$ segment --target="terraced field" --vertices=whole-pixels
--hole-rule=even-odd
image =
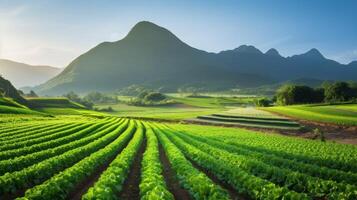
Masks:
[[[357,104],[350,104],[328,105],[323,105],[318,104],[314,105],[307,105],[285,106],[280,106],[264,108],[264,110],[295,118],[304,120],[308,120],[318,122],[328,123],[340,125],[351,126],[357,126]]]
[[[0,199],[163,199],[357,199],[357,150],[356,146],[320,142],[250,131],[244,129],[201,126],[195,125],[163,124],[113,117],[91,117],[68,116],[52,118],[39,117],[14,123],[4,120],[0,125]]]
[[[186,120],[189,122],[208,124],[220,125],[227,126],[240,126],[258,128],[275,129],[292,130],[296,130],[300,129],[300,125],[296,122],[290,120],[286,118],[278,116],[268,112],[250,107],[248,108],[237,108],[220,113],[208,115],[198,116],[198,118]]]

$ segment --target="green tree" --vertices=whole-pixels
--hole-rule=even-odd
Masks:
[[[348,83],[344,82],[336,82],[326,87],[324,94],[326,103],[327,102],[340,102],[347,101],[353,98],[353,92]]]
[[[277,103],[280,105],[289,105],[298,104],[313,103],[322,102],[321,92],[323,91],[319,90],[321,89],[315,90],[312,88],[307,86],[295,85],[284,85],[278,89],[276,95],[277,99]]]
[[[261,107],[266,107],[270,106],[271,102],[272,103],[269,99],[265,98],[258,98],[260,99],[255,99],[254,102],[256,106]]]
[[[166,99],[166,96],[161,93],[157,92],[150,92],[152,93],[148,93],[144,98],[145,101],[151,101],[158,102]]]
[[[32,89],[29,94],[25,95],[28,97],[38,97],[38,96]]]

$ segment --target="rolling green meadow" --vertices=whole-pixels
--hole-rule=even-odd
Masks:
[[[317,122],[321,122],[342,125],[350,125],[357,126],[357,104],[343,104],[341,105],[306,105],[288,106],[264,108],[264,110],[274,112],[283,115],[303,120],[309,120]]]

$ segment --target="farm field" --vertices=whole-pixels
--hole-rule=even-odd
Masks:
[[[126,103],[108,104],[102,104],[96,105],[96,108],[106,108],[109,106],[115,110],[111,114],[118,116],[125,117],[155,118],[156,119],[179,120],[197,117],[197,116],[202,115],[207,115],[228,110],[232,108],[232,107],[250,104],[252,104],[254,97],[232,97],[228,96],[220,97],[215,96],[193,97],[183,97],[177,94],[167,94],[176,102],[175,104],[156,106],[139,106],[127,105]],[[118,96],[119,100],[124,101],[128,101],[131,97],[123,96]]]
[[[286,118],[278,116],[269,112],[257,109],[253,107],[249,107],[245,108],[241,107],[242,108],[235,108],[219,113],[208,115],[202,115],[192,119],[191,119],[185,121],[196,123],[210,124],[226,126],[239,126],[255,128],[275,129],[290,130],[298,130],[302,127],[298,123],[290,120]]]
[[[176,199],[357,199],[357,192],[357,150],[356,146],[314,141],[265,133],[237,128],[212,127],[208,126],[158,123],[108,116],[89,116],[71,115],[51,117],[24,115],[1,115],[0,132],[0,199]]]
[[[224,108],[200,108],[182,105],[174,105],[152,106],[133,106],[122,103],[116,104],[101,104],[96,106],[97,109],[106,108],[110,105],[114,110],[114,112],[109,113],[116,116],[125,117],[131,117],[150,118],[159,119],[178,120],[196,117],[196,116],[201,115],[210,114],[224,110]]]
[[[262,108],[264,110],[273,112],[294,118],[305,120],[309,120],[317,122],[329,123],[333,124],[349,126],[357,126],[357,104],[350,104],[328,105],[316,105],[307,105],[285,106],[278,106],[274,107]]]

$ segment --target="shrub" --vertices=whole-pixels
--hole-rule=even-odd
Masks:
[[[117,97],[116,96],[112,96],[100,93],[101,92],[89,92],[85,97],[84,95],[83,100],[85,100],[89,102],[96,103],[117,103],[118,101]]]
[[[259,98],[261,99],[256,99],[254,100],[254,104],[259,107],[266,107],[270,106],[272,102],[268,99],[266,98]]]
[[[166,99],[166,96],[161,93],[157,92],[150,92],[152,93],[148,93],[144,98],[145,101],[151,101],[158,102]]]
[[[326,103],[327,102],[331,102],[329,103],[338,102],[348,101],[355,97],[355,96],[353,88],[351,88],[349,84],[345,82],[336,82],[327,86],[326,86],[324,94]]]
[[[70,100],[83,105],[84,106],[88,109],[93,109],[93,104],[94,106],[93,102],[91,102],[88,100],[83,99],[79,97],[79,95],[72,91],[68,93],[64,95],[62,95]]]

